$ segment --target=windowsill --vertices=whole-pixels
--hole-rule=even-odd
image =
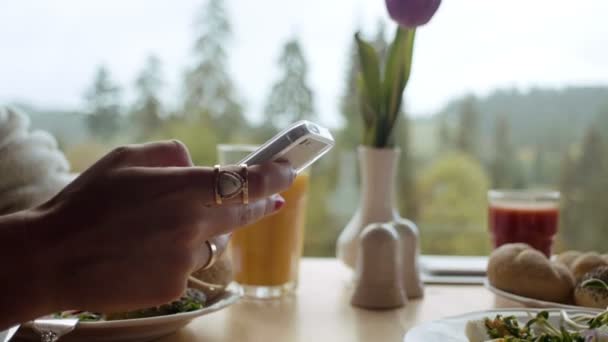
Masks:
[[[460,256],[438,255],[421,255],[420,260],[421,275],[424,283],[431,284],[446,284],[479,285],[483,284],[486,276],[487,256]],[[334,258],[322,257],[304,257],[305,260],[312,261],[316,260],[321,261],[335,260],[340,268],[347,269],[343,264]]]

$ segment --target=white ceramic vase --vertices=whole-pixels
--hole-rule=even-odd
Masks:
[[[355,269],[359,245],[359,236],[365,227],[371,223],[381,223],[401,220],[395,205],[396,177],[400,153],[399,148],[374,148],[361,145],[358,149],[361,183],[361,194],[359,207],[350,221],[340,235],[337,244],[337,257],[351,268]]]
[[[337,256],[348,266],[354,270],[357,266],[357,261],[359,256],[360,240],[361,233],[368,225],[376,223],[387,223],[395,229],[399,236],[400,241],[399,260],[399,265],[403,279],[402,285],[408,298],[419,298],[423,296],[424,291],[420,276],[419,265],[419,242],[418,229],[414,223],[406,219],[400,217],[396,205],[395,191],[400,152],[399,148],[382,149],[360,146],[358,152],[361,175],[361,195],[358,209],[339,237],[337,244]]]

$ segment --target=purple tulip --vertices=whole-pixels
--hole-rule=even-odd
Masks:
[[[441,0],[385,0],[388,12],[392,19],[397,22],[401,26],[407,28],[414,28],[426,24],[434,15],[441,3]]]

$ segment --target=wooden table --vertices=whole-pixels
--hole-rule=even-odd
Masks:
[[[467,312],[502,307],[522,307],[515,303],[496,299],[494,295],[481,286],[461,285],[429,285],[425,287],[425,299],[413,301],[403,308],[389,311],[370,311],[352,307],[349,302],[352,291],[348,284],[350,272],[335,259],[305,258],[301,264],[299,290],[295,296],[275,301],[253,301],[243,300],[224,310],[198,319],[176,333],[159,340],[163,342],[198,341],[297,341],[305,342],[316,341],[402,341],[406,331],[418,323]]]

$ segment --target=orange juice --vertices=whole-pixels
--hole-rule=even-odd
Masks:
[[[230,247],[234,271],[234,280],[242,285],[261,286],[284,286],[290,284],[294,286],[297,281],[298,267],[302,251],[309,182],[309,174],[301,174],[296,177],[292,187],[280,194],[285,198],[286,202],[282,209],[277,213],[261,220],[256,223],[235,231],[232,237]]]

